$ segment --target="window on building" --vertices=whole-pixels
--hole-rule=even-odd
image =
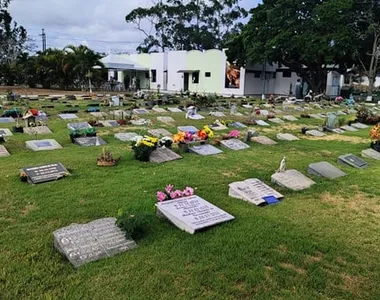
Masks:
[[[156,81],[156,72],[157,74],[156,70],[151,70],[151,82],[155,83]]]
[[[149,79],[149,72],[145,72],[145,79]]]
[[[211,77],[211,72],[205,72],[205,77]]]
[[[194,84],[198,84],[199,82],[199,74],[197,71],[196,73],[192,73],[192,83]]]
[[[283,77],[284,78],[291,78],[291,71],[289,70],[284,70],[282,71]]]
[[[261,78],[261,71],[254,71],[254,78]]]

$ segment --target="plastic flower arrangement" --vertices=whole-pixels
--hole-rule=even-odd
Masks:
[[[376,124],[378,125],[373,126],[371,129],[369,134],[371,139],[374,141],[378,143],[380,142],[380,124]]]
[[[162,137],[159,141],[159,147],[171,148],[171,147],[173,143],[173,139],[169,137]]]
[[[200,130],[199,130],[197,134],[200,139],[202,140],[206,140],[210,138],[212,138],[214,137],[214,133],[213,132],[210,128],[210,127],[206,125],[207,126],[205,126]]]
[[[149,161],[150,156],[153,151],[158,148],[157,147],[159,142],[159,139],[154,137],[146,136],[143,137],[139,136],[132,140],[132,149],[134,150],[135,158],[140,161]]]
[[[170,184],[166,186],[164,191],[157,191],[156,195],[159,202],[163,202],[166,201],[180,198],[194,195],[194,189],[191,187],[187,187],[183,190],[175,190],[173,185]]]
[[[338,103],[344,102],[342,101],[344,100],[343,97],[339,96],[338,96],[335,98],[335,102]]]
[[[240,134],[241,133],[237,130],[232,130],[229,134],[228,132],[228,136],[231,138],[238,138]]]

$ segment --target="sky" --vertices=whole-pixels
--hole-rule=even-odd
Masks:
[[[47,36],[47,47],[58,48],[62,48],[70,44],[78,45],[83,44],[97,51],[105,53],[134,52],[136,48],[144,38],[143,34],[125,22],[125,16],[132,10],[138,7],[147,7],[151,5],[152,0],[12,0],[9,9],[12,17],[18,24],[24,26],[33,40],[37,50],[41,50],[42,44],[40,34],[43,27]],[[241,0],[241,5],[247,9],[257,6],[260,0]]]

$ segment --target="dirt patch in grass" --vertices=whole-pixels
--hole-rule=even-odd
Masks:
[[[320,262],[323,258],[323,254],[319,252],[318,252],[314,255],[307,255],[305,258],[305,263],[309,264],[317,262]]]
[[[294,264],[286,263],[280,263],[280,267],[286,269],[291,270],[301,275],[306,275],[306,270],[302,268],[299,268],[293,265]]]
[[[301,133],[302,126],[303,127],[307,126],[305,125],[296,124],[288,123],[284,123],[286,124],[282,124],[279,126],[275,126],[268,128],[262,128],[262,131],[266,133],[282,133],[291,131],[293,132],[295,131]]]
[[[332,135],[327,135],[323,137],[318,137],[306,136],[303,138],[310,140],[315,140],[334,141],[341,141],[348,142],[356,144],[365,143],[369,143],[368,139],[363,138],[354,136],[349,136],[334,134]]]
[[[37,209],[38,208],[34,205],[36,204],[27,204],[24,208],[21,213],[22,213],[23,216],[27,216],[30,212]]]

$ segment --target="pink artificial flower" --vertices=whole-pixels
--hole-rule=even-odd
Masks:
[[[229,134],[230,137],[237,138],[239,135],[241,133],[237,130],[232,130]]]
[[[176,198],[179,198],[183,196],[183,192],[180,190],[176,190],[175,192],[177,196]]]
[[[183,195],[187,196],[191,196],[194,195],[194,189],[190,187],[186,187],[184,191],[183,190]]]
[[[169,195],[171,199],[175,199],[177,197],[177,193],[175,192],[170,192]]]
[[[158,191],[157,194],[157,200],[161,202],[165,200],[166,198],[166,194],[160,191]]]
[[[165,189],[166,193],[168,193],[168,194],[172,191],[173,187],[174,186],[170,184],[168,185],[167,185]]]
[[[188,132],[186,132],[185,135],[185,140],[188,141],[192,141],[193,137],[192,133]]]

